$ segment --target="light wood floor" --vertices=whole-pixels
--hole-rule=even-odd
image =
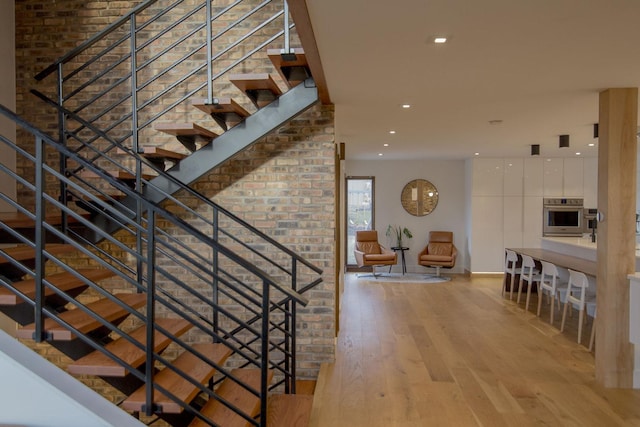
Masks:
[[[346,280],[335,364],[324,366],[318,379],[310,427],[326,427],[507,426],[640,426],[640,391],[601,388],[594,382],[594,354],[587,352],[591,322],[585,327],[582,346],[576,343],[577,326],[574,315],[572,324],[563,333],[559,332],[560,314],[553,326],[548,324],[548,310],[542,318],[535,317],[533,306],[527,314],[522,306],[501,297],[501,279],[456,277],[452,282],[433,284],[405,284],[379,283],[349,275]]]

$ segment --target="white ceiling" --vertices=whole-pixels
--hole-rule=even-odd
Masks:
[[[466,159],[478,152],[484,157],[529,157],[531,144],[540,144],[542,157],[575,156],[576,150],[589,157],[597,156],[597,147],[587,147],[593,140],[593,126],[598,120],[598,93],[609,87],[640,87],[640,0],[395,0],[306,0],[331,96],[336,109],[336,142],[345,142],[347,159]],[[571,148],[558,149],[559,134],[570,134]],[[447,35],[451,40],[442,46],[429,42],[436,35]],[[413,105],[408,111],[401,108],[403,102]],[[493,120],[503,120],[501,124],[489,124]]]

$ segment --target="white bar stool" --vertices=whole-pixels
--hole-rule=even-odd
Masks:
[[[525,311],[527,311],[530,299],[531,288],[535,282],[540,282],[541,276],[537,270],[533,258],[527,255],[521,254],[522,260],[522,264],[517,298],[517,302],[519,305],[523,283],[523,282],[527,282],[527,294],[525,306]]]
[[[587,297],[587,290],[589,285],[587,277],[584,273],[569,269],[569,274],[570,274],[565,301],[561,326],[561,331],[563,331],[567,312],[569,305],[579,310],[578,329],[578,335],[577,342],[581,343],[582,328],[585,320],[584,313],[588,305],[593,306],[595,311],[595,297]]]
[[[557,268],[554,264],[541,260],[542,269],[541,278],[538,288],[538,298],[537,317],[541,314],[542,301],[544,293],[548,294],[550,298],[550,317],[549,321],[552,325],[554,321],[555,304],[557,301],[558,309],[560,311],[560,303],[564,299],[560,296],[567,291],[558,288],[562,285],[566,285],[566,282],[559,281],[559,273]]]
[[[505,278],[503,283],[502,292],[503,297],[506,290],[507,280],[506,275],[510,275],[510,285],[509,289],[510,295],[510,300],[514,299],[513,298],[513,291],[515,283],[515,277],[519,272],[516,266],[517,266],[518,256],[513,250],[505,249],[506,253],[505,264]]]

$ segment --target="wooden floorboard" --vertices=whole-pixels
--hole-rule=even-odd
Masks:
[[[341,317],[341,330],[337,340],[336,363],[323,366],[316,387],[310,427],[348,426],[353,427],[389,426],[398,427],[433,426],[640,426],[640,390],[605,389],[594,383],[594,354],[587,350],[592,319],[584,326],[582,344],[577,344],[577,312],[569,320],[564,333],[559,331],[561,313],[556,312],[554,324],[549,326],[549,305],[543,300],[541,318],[536,317],[537,299],[533,294],[528,312],[524,311],[524,297],[520,305],[501,296],[502,279],[455,277],[451,282],[430,284],[383,283],[357,278],[352,274],[346,276]]]

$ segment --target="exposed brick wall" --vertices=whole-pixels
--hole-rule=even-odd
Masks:
[[[323,269],[323,283],[307,295],[311,302],[300,314],[299,357],[299,376],[309,378],[316,377],[321,362],[332,361],[334,352],[334,291],[335,215],[334,112],[332,107],[317,105],[236,157],[196,182],[194,188]],[[97,1],[59,0],[54,3],[46,0],[18,0],[16,4],[17,78],[17,113],[41,128],[55,135],[57,127],[56,114],[28,92],[33,86],[50,95],[55,93],[55,82],[51,78],[39,83],[32,78],[46,66],[136,5],[140,1]],[[187,101],[169,112],[162,120],[196,121],[221,132],[204,113],[191,107]],[[233,72],[274,72],[264,52],[237,67]],[[150,126],[141,135],[143,142],[166,146],[178,146],[171,137],[158,134]],[[250,112],[256,109],[245,99],[240,99],[238,90],[221,81],[216,87],[216,96],[231,96],[240,101]],[[43,350],[47,357],[63,366],[69,361],[55,351]],[[18,162],[18,172],[30,177],[33,171],[24,163]],[[149,107],[150,113],[172,102],[170,97]],[[122,285],[115,280],[108,280],[106,288],[119,290]],[[29,149],[33,143],[30,138],[21,137],[20,144]],[[170,53],[162,62],[174,61],[178,54]],[[169,83],[161,82],[145,96]],[[28,196],[22,193],[22,202],[29,204]],[[54,165],[58,159],[51,154],[49,161]],[[70,263],[83,261],[69,257]],[[128,238],[127,245],[134,246],[134,242]],[[104,248],[110,250],[112,245],[103,244]],[[109,388],[100,383],[103,392]],[[116,400],[117,392],[109,395]],[[95,386],[95,380],[86,379]]]

